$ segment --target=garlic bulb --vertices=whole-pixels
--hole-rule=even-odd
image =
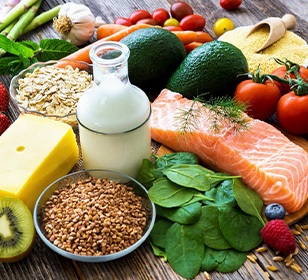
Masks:
[[[61,6],[58,15],[58,17],[53,19],[53,26],[55,30],[60,34],[61,39],[66,40],[78,46],[85,44],[92,36],[95,30],[95,18],[90,9],[86,6],[82,4],[70,3],[66,3]]]

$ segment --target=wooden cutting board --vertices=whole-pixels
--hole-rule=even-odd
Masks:
[[[290,225],[294,224],[300,220],[308,214],[308,200],[299,211],[289,214],[285,217],[286,222]],[[307,137],[296,136],[291,134],[284,131],[282,131],[291,141],[300,146],[306,151],[308,152],[308,142]],[[168,153],[172,153],[173,151],[165,146],[161,145],[158,150],[156,154],[160,156]],[[277,127],[274,123],[273,125],[275,126],[281,130],[281,128]]]

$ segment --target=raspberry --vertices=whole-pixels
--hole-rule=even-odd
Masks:
[[[9,100],[9,96],[8,92],[6,88],[2,82],[0,82],[0,111],[3,112],[7,111],[8,110]]]
[[[277,250],[282,253],[286,255],[288,255],[295,252],[296,246],[296,241],[294,236],[292,232],[289,227],[284,220],[279,219],[275,219],[270,221],[262,228],[262,229],[260,233],[263,240],[268,246],[275,250]]]

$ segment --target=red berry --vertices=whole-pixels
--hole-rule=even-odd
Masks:
[[[295,252],[296,246],[296,241],[294,236],[292,232],[289,227],[284,220],[279,219],[275,219],[266,223],[266,224],[262,229],[260,233],[262,238],[265,243],[266,244],[273,249],[278,251],[286,255],[288,255]]]
[[[8,110],[9,100],[9,96],[8,92],[6,88],[2,82],[0,82],[0,112],[4,112]]]

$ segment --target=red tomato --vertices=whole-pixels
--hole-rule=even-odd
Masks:
[[[287,131],[291,133],[298,134],[308,134],[308,95],[304,95],[300,96],[291,91],[281,97],[278,103],[276,112],[277,118],[281,126]]]
[[[205,27],[206,21],[204,17],[200,15],[196,14],[192,14],[194,15],[189,15],[184,17],[180,22],[180,26],[183,30],[200,31]]]
[[[137,10],[133,12],[129,17],[130,21],[134,24],[136,24],[139,20],[147,18],[152,18],[152,17],[149,11],[145,10]]]
[[[168,19],[170,18],[169,12],[165,9],[161,8],[157,9],[152,13],[152,18],[156,21],[158,25],[163,26],[164,22]]]
[[[274,70],[271,74],[288,80],[289,78],[294,79],[295,77],[295,75],[293,73],[287,74],[287,69],[285,65],[283,65]],[[301,78],[307,83],[308,83],[308,69],[301,65],[298,72]],[[291,91],[290,86],[286,83],[280,83],[280,87],[282,94],[283,94],[287,93]]]
[[[242,0],[220,0],[220,5],[223,9],[228,10],[234,10],[238,8],[242,3]]]
[[[142,19],[136,22],[138,23],[135,24],[146,24],[153,25],[153,26],[157,25],[157,23],[154,19],[150,18],[144,18],[146,19]]]
[[[193,10],[191,6],[187,3],[182,1],[177,1],[173,3],[170,8],[170,12],[172,17],[177,19],[179,21],[186,16],[189,15],[193,14]]]
[[[116,24],[118,24],[126,26],[131,26],[132,24],[132,23],[128,18],[122,17],[120,17],[114,20],[115,25]]]
[[[255,82],[252,80],[246,80],[241,82],[240,82],[236,88],[234,95],[234,99],[240,101],[244,103],[248,106],[246,112],[249,116],[257,119],[264,120],[268,119],[274,114],[276,110],[277,104],[281,96],[280,91],[276,84],[268,80],[264,84]]]

